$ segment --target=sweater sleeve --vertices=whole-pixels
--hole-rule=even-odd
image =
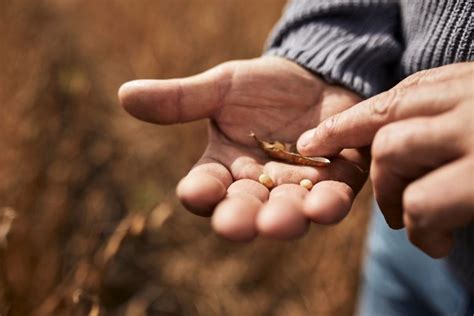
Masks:
[[[265,55],[279,56],[292,60],[313,72],[323,77],[328,82],[342,85],[356,92],[365,97],[369,97],[393,86],[398,79],[398,65],[402,51],[402,45],[399,33],[399,4],[393,0],[294,0],[288,4],[282,17],[275,27],[267,43]]]

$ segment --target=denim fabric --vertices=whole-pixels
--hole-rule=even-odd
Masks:
[[[360,293],[358,311],[358,316],[389,316],[393,315],[416,316],[431,315],[473,316],[473,304],[467,292],[452,275],[445,260],[436,260],[426,255],[410,243],[406,236],[405,230],[393,230],[388,227],[378,207],[374,207],[374,213],[369,232],[367,255],[363,274],[362,285]]]

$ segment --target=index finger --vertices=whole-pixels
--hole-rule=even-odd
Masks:
[[[407,118],[418,116],[430,116],[445,112],[455,103],[459,94],[455,86],[447,88],[446,83],[435,83],[428,85],[412,85],[402,84],[380,94],[359,103],[349,109],[327,119],[316,128],[305,132],[298,141],[298,151],[305,156],[333,155],[345,148],[358,148],[370,145],[377,131],[383,126],[389,123]]]

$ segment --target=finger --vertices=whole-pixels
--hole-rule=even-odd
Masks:
[[[176,192],[178,198],[185,207],[194,214],[202,216],[210,216],[216,204],[225,197],[227,188],[232,183],[233,179],[229,171],[220,163],[208,157],[204,156],[188,174],[178,184]]]
[[[368,175],[368,169],[367,165],[369,160],[368,153],[365,149],[359,150],[348,149],[350,150],[343,150],[339,156],[332,161],[330,167],[320,170],[321,174],[320,182],[316,184],[306,198],[303,205],[303,210],[305,215],[316,223],[325,224],[330,224],[335,223],[341,220],[346,216],[350,209],[355,196],[359,191],[363,185]]]
[[[446,93],[437,93],[446,89],[446,87],[437,83],[432,85],[420,86],[415,86],[408,89],[396,87],[388,91],[366,100],[324,121],[316,128],[303,133],[297,143],[298,150],[301,154],[309,156],[323,155],[334,155],[344,148],[357,148],[367,146],[371,143],[376,133],[382,126],[392,122],[416,116],[430,116],[442,113],[450,109],[457,101],[461,93],[454,88]]]
[[[230,79],[232,76],[230,67],[226,67],[218,66],[201,74],[186,78],[181,79],[159,80],[139,80],[128,82],[121,86],[118,93],[120,102],[126,111],[139,119],[149,122],[161,124],[171,124],[191,121],[209,117],[218,110],[221,105],[230,84]]]
[[[231,161],[224,160],[229,164],[231,172],[235,179],[250,179],[258,182],[258,178],[263,172],[263,167],[255,158],[248,155],[241,155]]]
[[[313,183],[318,182],[321,177],[321,171],[316,168],[307,166],[291,165],[287,163],[280,162],[274,161],[270,161],[264,165],[263,169],[263,173],[269,175],[273,182],[275,186],[277,186],[290,183],[295,184],[299,184],[301,180],[305,179],[309,179]]]
[[[459,129],[451,122],[457,122],[444,115],[434,118],[414,118],[388,124],[377,132],[372,147],[372,157],[371,176],[375,197],[390,227],[398,229],[403,227],[403,218],[402,195],[405,188],[412,180],[445,163],[460,156],[463,152],[463,146],[459,140]]]
[[[400,229],[404,227],[403,214],[402,195],[403,191],[410,182],[406,179],[395,174],[391,168],[387,169],[383,169],[378,166],[371,166],[371,177],[375,199],[380,208],[389,227],[393,229]]]
[[[282,197],[286,197],[293,198],[297,200],[301,200],[308,194],[308,190],[299,185],[288,183],[287,184],[283,184],[275,188],[270,192],[269,199],[274,199]]]
[[[263,172],[271,177],[276,186],[286,183],[290,183],[299,184],[304,179],[308,179],[314,183],[326,180],[335,180],[345,182],[352,187],[358,192],[361,186],[367,177],[368,161],[367,155],[363,154],[358,150],[346,150],[332,160],[329,166],[322,168],[316,168],[307,166],[291,165],[286,163],[271,161],[264,165]]]
[[[454,229],[466,226],[474,221],[474,160],[472,156],[455,161],[433,171],[409,185],[403,193],[404,220],[410,240],[428,254],[434,257],[441,257],[447,255],[452,244],[452,233]]]
[[[250,241],[257,235],[256,218],[258,211],[264,202],[268,200],[269,192],[267,188],[258,182],[248,179],[244,179],[236,181],[229,186],[226,198],[217,207],[212,218],[212,225],[217,234],[234,241]]]
[[[345,183],[336,181],[322,181],[314,186],[309,194],[305,198],[303,206],[303,213],[314,222],[320,224],[333,224],[342,220],[348,213],[351,208],[353,200],[355,195],[351,187]]]
[[[258,232],[255,224],[257,213],[263,204],[262,201],[253,195],[249,194],[240,194],[238,195],[232,195],[224,200],[216,207],[215,212],[212,218],[212,225],[217,234],[231,240],[245,242],[250,241],[256,237]]]
[[[253,180],[247,179],[242,179],[236,181],[231,184],[227,190],[227,197],[231,197],[241,195],[252,195],[258,199],[263,202],[267,201],[269,196],[269,190],[263,185]]]
[[[222,136],[216,130],[216,126],[209,124],[209,144],[203,156],[184,179],[178,184],[177,191],[178,197],[186,208],[197,215],[206,216],[210,216],[214,208],[225,196],[228,188],[234,180],[247,179],[252,179],[256,181],[262,173],[263,167],[257,160],[257,156],[252,153],[244,146],[238,145],[231,143]]]
[[[276,239],[287,240],[297,238],[305,234],[308,228],[308,222],[303,213],[302,208],[303,199],[307,192],[307,190],[296,184],[283,184],[272,190],[268,202],[264,204],[257,216],[257,228],[259,233],[264,236]]]

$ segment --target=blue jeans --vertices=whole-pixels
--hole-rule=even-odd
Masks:
[[[359,300],[358,311],[358,316],[388,316],[397,315],[410,316],[437,315],[470,316],[474,315],[473,303],[467,293],[450,272],[444,260],[435,260],[421,252],[408,241],[405,230],[391,230],[387,225],[378,207],[374,207],[374,212],[369,234],[368,248]]]

